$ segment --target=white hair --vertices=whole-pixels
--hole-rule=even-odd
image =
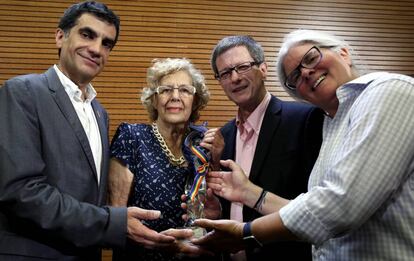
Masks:
[[[353,50],[349,44],[335,35],[320,31],[312,30],[299,29],[292,32],[286,35],[284,39],[281,47],[279,51],[277,60],[276,65],[278,77],[280,82],[282,86],[289,94],[295,98],[299,98],[297,93],[293,90],[287,88],[284,83],[287,77],[286,73],[283,66],[283,62],[287,54],[291,48],[302,44],[311,43],[319,47],[325,47],[337,52],[342,48],[348,49],[352,63],[353,69],[358,72],[360,72],[360,69],[356,68],[355,61],[357,60]]]

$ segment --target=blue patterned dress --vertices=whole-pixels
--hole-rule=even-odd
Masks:
[[[150,125],[142,124],[132,124],[122,123],[118,128],[111,144],[111,157],[114,157],[121,161],[134,174],[132,189],[128,202],[128,206],[135,206],[146,209],[160,210],[162,214],[160,219],[143,221],[146,226],[157,231],[162,231],[171,228],[182,227],[184,223],[181,217],[184,212],[180,207],[181,201],[180,197],[184,192],[185,181],[189,171],[187,167],[182,168],[172,165],[163,151]],[[138,260],[142,261],[146,260],[150,261],[163,260],[178,260],[174,256],[155,250],[145,249],[129,241],[125,250],[114,250],[114,260]]]

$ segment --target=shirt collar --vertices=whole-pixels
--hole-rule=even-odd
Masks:
[[[345,84],[345,85],[352,84],[367,84],[373,80],[374,80],[380,77],[380,75],[383,75],[383,72],[372,72],[374,73],[369,73],[361,76]]]
[[[363,75],[351,81],[346,83],[339,88],[337,90],[337,95],[338,99],[340,102],[347,99],[346,98],[350,96],[348,95],[354,96],[358,96],[365,88],[370,82],[378,78],[381,73],[382,72],[373,72],[375,73],[371,73],[364,75]]]
[[[65,90],[69,96],[77,101],[82,101],[81,97],[82,93],[78,86],[72,81],[60,70],[56,64],[55,63],[54,68]],[[97,93],[96,91],[90,83],[86,87],[86,102],[90,102],[96,97]]]
[[[271,98],[271,96],[269,92],[267,92],[265,96],[261,102],[256,108],[249,116],[243,124],[241,121],[240,110],[238,113],[236,117],[236,126],[239,128],[240,132],[243,132],[245,128],[248,132],[252,129],[255,131],[256,135],[259,135],[261,124],[263,120],[264,115]]]
[[[334,118],[337,118],[337,116],[342,114],[343,112],[348,110],[359,96],[373,80],[377,79],[382,72],[376,72],[374,73],[370,73],[359,77],[353,80],[346,83],[340,87],[336,91],[336,95],[338,99],[339,103],[337,111]]]

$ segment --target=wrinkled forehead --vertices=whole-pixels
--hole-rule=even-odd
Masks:
[[[160,84],[163,85],[177,85],[188,84],[192,84],[192,78],[187,70],[180,70],[179,71],[175,71],[168,74],[164,76],[160,79]]]
[[[218,71],[220,71],[226,68],[232,67],[239,64],[246,62],[253,61],[253,59],[250,54],[248,50],[245,46],[236,46],[234,47],[229,49],[219,55],[216,60],[216,63]]]
[[[303,57],[314,45],[313,43],[300,43],[289,48],[282,62],[283,68],[285,70],[286,74],[288,74],[292,71],[300,64]]]

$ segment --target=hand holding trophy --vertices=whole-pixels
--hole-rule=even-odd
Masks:
[[[200,237],[206,234],[206,229],[199,227],[195,227],[193,223],[195,219],[202,218],[204,217],[204,200],[205,202],[207,188],[205,178],[209,168],[210,154],[207,149],[204,148],[199,145],[203,137],[204,133],[207,129],[204,124],[200,126],[191,125],[190,127],[191,131],[185,139],[185,149],[184,154],[189,164],[190,173],[186,180],[185,190],[187,209],[188,219],[185,224],[184,227],[193,229],[194,237]]]

